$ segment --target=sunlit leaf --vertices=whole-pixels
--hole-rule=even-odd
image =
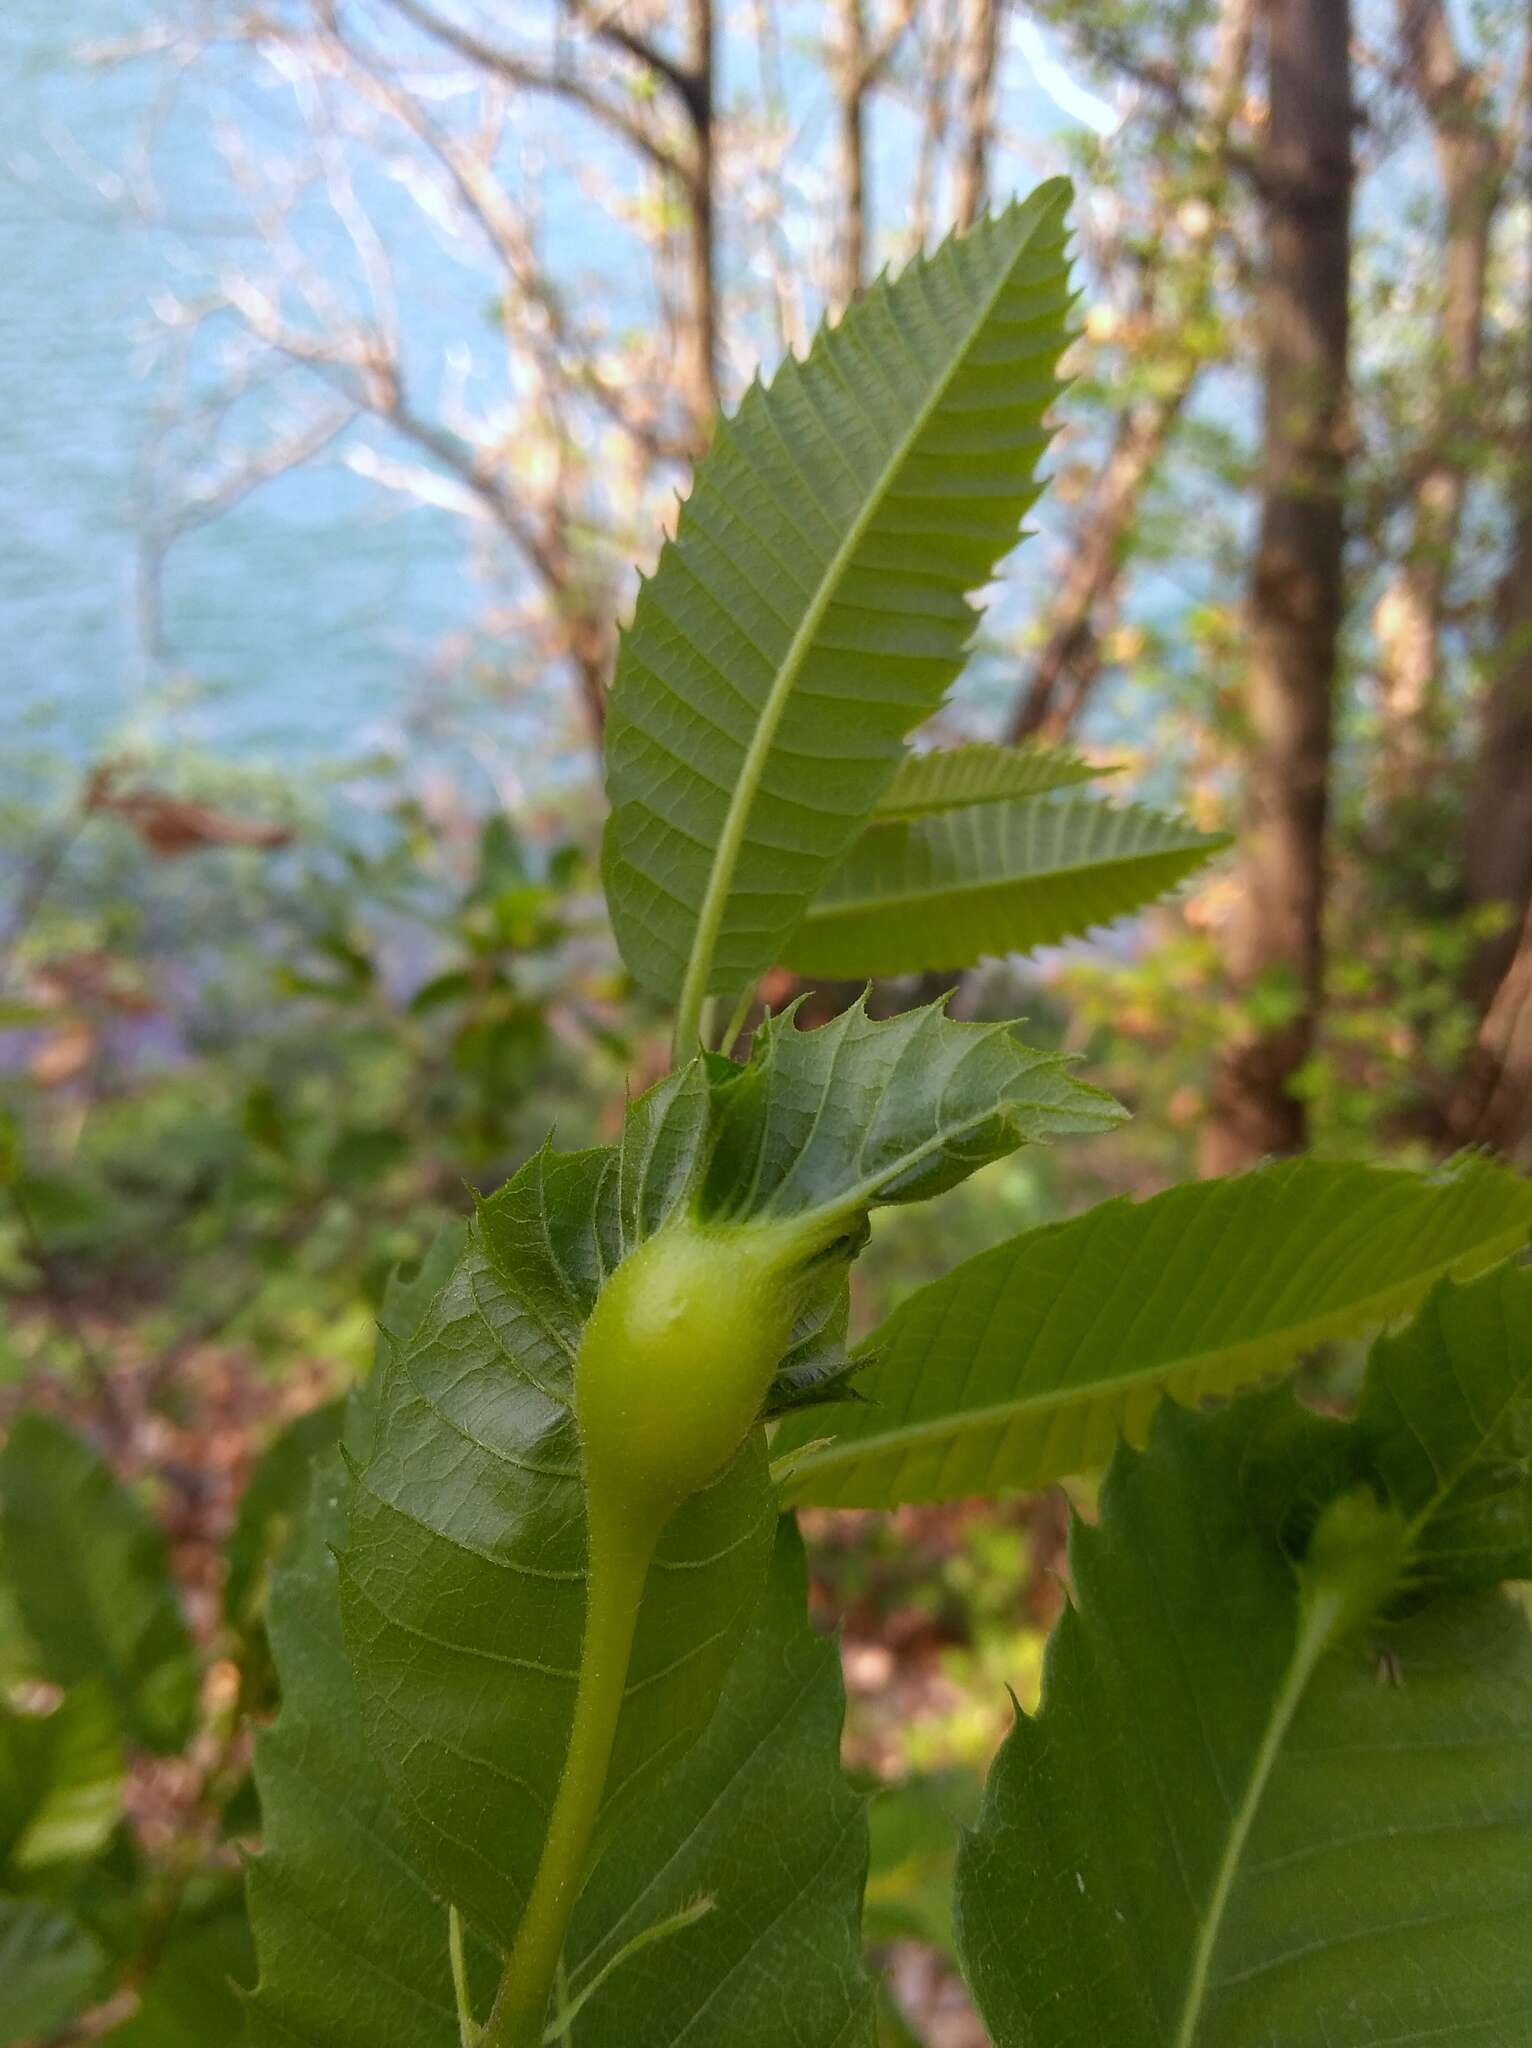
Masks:
[[[895,775],[905,736],[935,709],[961,667],[976,619],[968,594],[989,580],[1031,501],[1069,308],[1063,229],[1068,186],[1055,180],[863,296],[838,325],[821,333],[807,361],[789,360],[722,425],[621,646],[606,732],[610,816],[603,864],[607,895],[624,960],[646,988],[680,1001],[683,1039],[690,1044],[702,996],[742,988],[780,957],[792,929]]]
[[[1188,1403],[1250,1385],[1323,1341],[1367,1329],[1410,1308],[1442,1274],[1476,1271],[1523,1244],[1532,1221],[1532,1185],[1482,1160],[1470,1157],[1433,1175],[1305,1159],[1267,1166],[1240,1177],[1179,1187],[1140,1204],[1121,1199],[1003,1243],[916,1292],[866,1341],[873,1363],[856,1381],[864,1403],[784,1421],[774,1449],[787,1470],[786,1498],[823,1505],[879,1506],[1031,1487],[1104,1465],[1120,1432],[1139,1442],[1166,1394]]]

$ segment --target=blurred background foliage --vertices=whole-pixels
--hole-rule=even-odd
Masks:
[[[1136,793],[1252,839],[1273,807],[1296,821],[1279,851],[1221,860],[1173,905],[1086,941],[961,977],[965,1014],[1027,1013],[1031,1038],[1065,1045],[1136,1112],[1109,1144],[1024,1154],[917,1216],[884,1215],[857,1276],[863,1325],[935,1271],[1028,1225],[1280,1146],[1427,1161],[1473,1141],[1526,1160],[1532,1105],[1532,28],[1521,0],[691,0],[439,0],[175,0],[58,10],[27,0],[5,22],[19,112],[0,196],[0,251],[23,286],[0,359],[0,495],[19,538],[0,582],[10,680],[0,816],[0,1422],[12,1423],[4,1535],[12,1560],[55,1516],[101,1584],[0,1575],[0,1892],[23,1903],[0,1937],[57,1955],[57,2011],[0,2018],[0,2040],[113,2038],[138,2048],[234,2038],[226,1981],[244,1968],[235,1845],[253,1829],[244,1714],[270,1703],[259,1616],[263,1572],[335,1399],[368,1362],[386,1281],[543,1141],[593,1142],[664,1063],[664,1022],[630,991],[606,932],[597,877],[600,722],[615,630],[717,412],[873,275],[1052,169],[1074,170],[1081,318],[1040,527],[996,592],[970,673],[930,737],[1067,737]],[[1038,1668],[1063,1548],[1060,1501],[811,1519],[818,1613],[844,1633],[851,1764],[876,1786],[871,1937],[890,1956],[889,2038],[960,2048],[979,2039],[945,1962],[948,1828]],[[1342,607],[1330,640],[1275,678],[1303,744],[1270,716],[1270,582],[1259,570],[1288,419],[1271,385],[1282,188],[1273,174],[1273,39],[1335,32],[1350,116],[1299,165],[1340,221],[1350,336],[1319,427]],[[150,1586],[143,1638],[84,1649],[58,1621]],[[112,1698],[91,1691],[85,1665],[127,1658]],[[67,1826],[27,1806],[26,1785],[55,1787]],[[32,1465],[64,1476],[51,1503],[21,1484]],[[880,987],[885,1009],[934,989]]]

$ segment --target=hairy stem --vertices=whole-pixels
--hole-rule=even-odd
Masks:
[[[587,1603],[576,1699],[569,1744],[534,1885],[501,1979],[492,2013],[480,2036],[479,2048],[540,2048],[567,1930],[586,1874],[588,1855],[600,1810],[627,1678],[640,1601],[660,1525],[602,1503],[595,1488],[589,1497]]]

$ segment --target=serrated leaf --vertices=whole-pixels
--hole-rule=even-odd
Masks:
[[[89,1998],[104,1960],[93,1939],[67,1914],[43,1902],[0,1896],[0,2048],[42,2036],[73,2015]]]
[[[1418,1578],[1463,1588],[1532,1577],[1532,1268],[1506,1266],[1465,1287],[1443,1282],[1404,1331],[1381,1339],[1373,1348],[1358,1416],[1358,1430],[1377,1481],[1411,1520],[1413,1569]]]
[[[612,1154],[590,1151],[567,1158],[542,1153],[479,1212],[462,1260],[418,1332],[381,1370],[374,1449],[354,1488],[341,1586],[347,1638],[369,1736],[428,1877],[497,1943],[509,1948],[541,1855],[547,1819],[566,1749],[581,1647],[585,1543],[579,1444],[571,1406],[573,1357],[604,1266],[596,1211]],[[699,1735],[761,1591],[773,1521],[763,1451],[757,1435],[716,1482],[675,1517],[662,1539],[645,1598],[608,1790],[609,1818],[631,1804]],[[614,1195],[613,1217],[648,1215],[651,1192],[675,1157],[662,1146],[634,1175],[625,1203]]]
[[[1387,1645],[1395,1683],[1381,1683],[1365,1635],[1335,1633],[1325,1601],[1303,1598],[1292,1558],[1247,1503],[1264,1401],[1203,1418],[1165,1410],[1148,1454],[1120,1451],[1104,1490],[1099,1528],[1076,1528],[1070,1555],[1076,1598],[1049,1646],[1041,1714],[1019,1719],[992,1773],[978,1827],[959,1852],[959,1949],[996,2048],[1334,2048],[1335,2043],[1520,2042],[1532,1996],[1532,1643],[1524,1612],[1498,1592],[1448,1596],[1374,1637]]]
[[[606,1277],[673,1218],[737,1233],[758,1225],[802,1250],[809,1282],[778,1395],[839,1371],[845,1260],[861,1241],[872,1204],[928,1196],[1032,1137],[1105,1127],[1121,1114],[1113,1102],[1071,1080],[1058,1058],[1024,1049],[1007,1028],[954,1024],[935,1007],[880,1024],[858,1009],[812,1033],[783,1018],[761,1031],[746,1069],[696,1059],[631,1105],[620,1147],[564,1157],[545,1151],[478,1211],[463,1258],[413,1338],[384,1361],[371,1457],[357,1478],[341,1577],[346,1632],[368,1732],[430,1881],[503,1949],[509,1949],[542,1854],[548,1811],[567,1748],[584,1624],[587,1520],[572,1372],[584,1326]],[[607,1832],[702,1732],[761,1592],[774,1518],[761,1435],[753,1431],[730,1467],[668,1523],[648,1584],[607,1788]]]
[[[24,1413],[14,1424],[0,1460],[0,1563],[48,1677],[67,1688],[96,1678],[106,1685],[126,1734],[153,1749],[176,1750],[188,1734],[195,1703],[197,1668],[170,1574],[163,1538],[148,1513],[89,1446],[62,1423],[38,1413]]]
[[[874,817],[880,821],[904,820],[970,806],[1038,796],[1118,772],[1115,766],[1096,766],[1071,749],[1034,744],[1012,747],[977,742],[905,755],[891,784],[879,799]]]
[[[1121,1199],[1003,1243],[916,1292],[866,1342],[877,1361],[856,1382],[866,1402],[832,1417],[833,1439],[822,1415],[786,1419],[773,1448],[789,1469],[784,1498],[823,1506],[883,1506],[1036,1486],[1105,1464],[1119,1432],[1141,1442],[1156,1407],[1167,1394],[1187,1404],[1251,1384],[1322,1341],[1357,1332],[1407,1311],[1442,1274],[1478,1271],[1523,1243],[1532,1220],[1532,1186],[1483,1160],[1469,1157],[1433,1175],[1305,1159],[1265,1166],[1240,1177],[1179,1187],[1140,1204]]]
[[[604,856],[605,888],[623,958],[644,987],[681,1002],[681,1036],[689,1050],[702,997],[743,987],[779,958],[790,932],[893,778],[905,736],[934,710],[961,667],[976,619],[968,594],[989,580],[1031,501],[1069,308],[1064,238],[1068,186],[1055,180],[864,295],[837,326],[820,333],[806,362],[790,359],[721,426],[620,648],[607,728],[608,822]]]
[[[757,1032],[750,1063],[717,1087],[718,1127],[698,1209],[704,1220],[730,1223],[807,1220],[815,1215],[853,1214],[874,1205],[922,1200],[948,1189],[983,1165],[1049,1135],[1091,1135],[1113,1127],[1125,1114],[1112,1098],[1071,1078],[1067,1059],[1023,1046],[1011,1024],[970,1024],[951,1020],[940,1002],[885,1020],[872,1020],[860,1002],[814,1032],[799,1032],[790,1017],[768,1019]]]
[[[344,1539],[346,1479],[338,1452],[321,1459],[299,1535],[275,1572],[267,1623],[282,1684],[281,1714],[256,1742],[255,1772],[261,1800],[264,1847],[249,1867],[247,1894],[261,1972],[246,2013],[249,2048],[461,2048],[447,1946],[447,1912],[420,1876],[363,1732],[359,1704],[342,1636],[333,1545]]]
[[[0,1706],[0,1868],[6,1882],[17,1888],[25,1875],[92,1857],[107,1843],[121,1816],[122,1752],[117,1720],[105,1687],[97,1680],[77,1686],[50,1715],[22,1715]]]
[[[1133,805],[1116,808],[1087,796],[1046,801],[1024,800],[977,805],[902,822],[872,824],[832,875],[785,947],[784,963],[803,976],[874,976],[970,966],[986,956],[1022,953],[1078,935],[1137,911],[1175,887],[1228,842],[1173,818]]]
[[[579,2048],[668,2048],[685,2040],[719,2041],[741,2048],[872,2048],[872,1987],[863,1970],[859,1928],[868,1843],[864,1806],[840,1774],[839,1749],[844,1700],[838,1653],[808,1625],[803,1550],[790,1520],[781,1522],[768,1589],[704,1734],[653,1801],[636,1813],[610,1844],[581,1901],[568,1948],[569,1988],[575,1997],[639,1933],[700,1898],[711,1902],[705,1914],[620,1963],[580,2011],[573,2037]]]

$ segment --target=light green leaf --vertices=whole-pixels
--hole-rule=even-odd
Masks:
[[[1271,1523],[1251,1515],[1252,1472],[1273,1402],[1256,1400],[1207,1418],[1165,1410],[1148,1454],[1120,1451],[1104,1490],[1099,1528],[1076,1527],[1070,1553],[1075,1597],[1049,1646],[1041,1714],[1019,1719],[993,1770],[978,1828],[959,1852],[959,1949],[996,2048],[1335,2048],[1335,2044],[1520,2043],[1532,1995],[1532,1641],[1523,1611],[1497,1591],[1446,1596],[1388,1628],[1356,1611],[1351,1595],[1376,1562],[1368,1546],[1314,1548],[1298,1568]],[[1286,1484],[1307,1491],[1289,1463]]]
[[[1390,1498],[1409,1515],[1414,1530],[1413,1567],[1416,1578],[1466,1587],[1532,1577],[1532,1268],[1508,1265],[1467,1286],[1439,1285],[1408,1328],[1375,1344],[1358,1417],[1372,1470]]]
[[[780,957],[791,930],[893,779],[905,736],[933,712],[961,667],[976,619],[967,594],[988,582],[1032,499],[1069,305],[1064,239],[1068,186],[1054,180],[888,282],[880,280],[800,362],[790,359],[722,425],[620,648],[607,728],[609,818],[603,864],[607,895],[624,960],[646,988],[679,1002],[678,1044],[691,1049],[704,996],[741,989]]]
[[[151,1748],[169,1751],[181,1746],[191,1726],[197,1680],[195,1657],[182,1620],[162,1537],[148,1513],[87,1444],[61,1423],[39,1413],[25,1413],[14,1423],[0,1463],[0,1563],[48,1677],[67,1688],[95,1678],[105,1684],[127,1735]]]
[[[0,1896],[0,2048],[38,2037],[72,2016],[89,1999],[104,1960],[94,1941],[70,1916],[42,1902]]]
[[[1112,1098],[1071,1078],[1065,1058],[1023,1046],[1011,1024],[968,1024],[949,1019],[940,1002],[885,1020],[872,1020],[860,1002],[814,1032],[798,1031],[790,1016],[768,1019],[757,1032],[751,1062],[717,1087],[718,1129],[698,1209],[704,1221],[731,1223],[848,1219],[872,1206],[928,1199],[1024,1144],[1055,1135],[1088,1135],[1111,1129],[1125,1114]]]
[[[830,1441],[823,1411],[785,1420],[773,1448],[787,1470],[785,1498],[819,1505],[880,1506],[1036,1486],[1105,1464],[1119,1432],[1141,1443],[1155,1408],[1167,1393],[1186,1403],[1234,1391],[1286,1366],[1316,1344],[1368,1328],[1408,1310],[1440,1275],[1478,1271],[1523,1244],[1532,1221],[1532,1185],[1482,1160],[1469,1157],[1433,1175],[1304,1159],[1262,1167],[1244,1176],[1180,1187],[1142,1203],[1114,1200],[1066,1223],[1036,1229],[974,1258],[910,1297],[865,1345],[875,1362],[856,1381],[865,1403],[838,1411]]]
[[[341,1627],[333,1546],[344,1538],[346,1479],[338,1453],[320,1460],[299,1534],[274,1573],[267,1623],[282,1684],[281,1714],[257,1740],[255,1770],[261,1800],[264,1847],[248,1869],[248,1897],[260,1968],[259,1982],[247,2005],[247,2037],[252,2048],[460,2048],[447,1944],[447,1912],[416,1871],[380,1769],[367,1747]]]
[[[537,1869],[568,1742],[585,1618],[586,1510],[571,1376],[583,1329],[606,1276],[674,1219],[730,1234],[758,1227],[792,1241],[809,1261],[809,1290],[783,1371],[796,1391],[806,1355],[815,1374],[831,1373],[844,1318],[835,1293],[873,1205],[929,1196],[1031,1138],[1107,1127],[1121,1114],[1111,1100],[1073,1081],[1058,1058],[1024,1049],[1007,1028],[953,1023],[937,1007],[878,1024],[858,1009],[811,1033],[782,1018],[760,1032],[747,1068],[697,1059],[632,1105],[619,1148],[564,1157],[544,1152],[478,1211],[463,1258],[416,1334],[383,1364],[372,1455],[358,1476],[341,1576],[346,1632],[369,1735],[432,1884],[502,1948],[510,1947]],[[762,1434],[753,1430],[733,1462],[667,1524],[645,1593],[606,1795],[606,1831],[679,1761],[705,1725],[762,1590],[774,1519]]]
[[[24,1715],[0,1707],[0,1869],[16,1885],[24,1874],[90,1858],[106,1844],[121,1817],[122,1752],[117,1722],[105,1686],[98,1681],[80,1684],[47,1716]]]
[[[807,1624],[805,1567],[796,1530],[782,1522],[768,1590],[704,1734],[655,1799],[636,1812],[610,1844],[582,1899],[567,1952],[572,1996],[642,1931],[700,1898],[712,1901],[706,1914],[620,1962],[581,2011],[572,2038],[579,2048],[668,2048],[685,2040],[728,2042],[730,2048],[872,2048],[871,1986],[862,1968],[859,1929],[868,1842],[864,1808],[839,1771],[839,1746],[844,1704],[838,1653]]]
[[[969,966],[985,956],[1028,951],[1072,937],[1138,910],[1179,883],[1228,842],[1139,806],[1113,807],[1087,796],[1045,801],[1026,799],[977,805],[902,822],[872,824],[832,875],[785,947],[784,964],[807,976],[873,976]]]
[[[1014,747],[979,742],[905,755],[889,787],[879,799],[875,816],[880,820],[908,819],[942,811],[1040,795],[1118,772],[1117,766],[1097,766],[1070,749],[1036,744]]]

